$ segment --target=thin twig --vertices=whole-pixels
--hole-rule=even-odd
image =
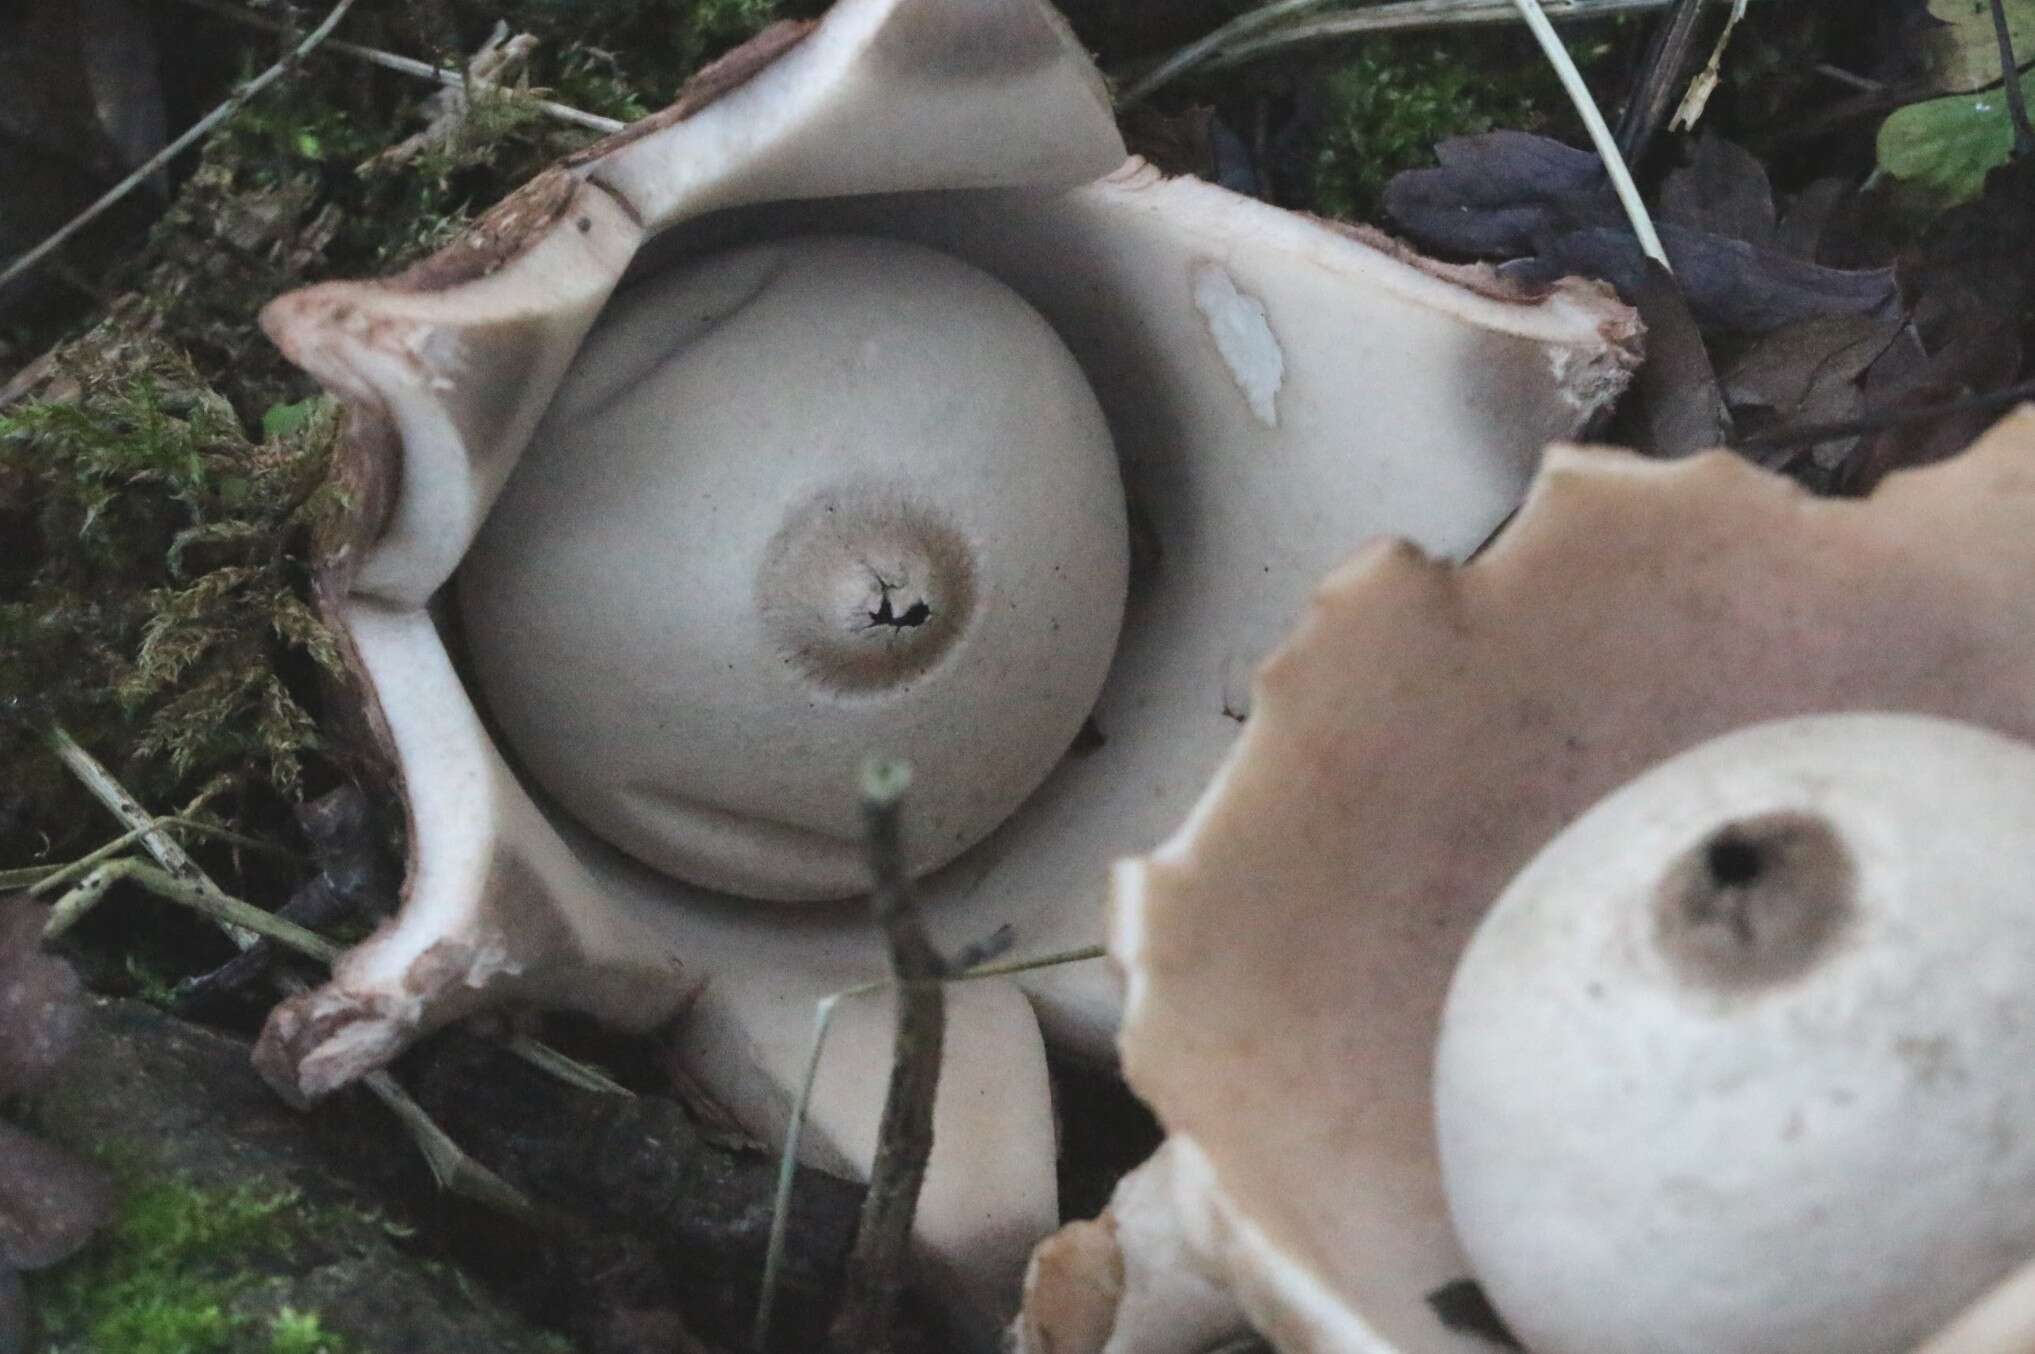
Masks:
[[[787,1244],[789,1216],[804,1127],[820,1067],[823,1050],[839,1003],[859,991],[874,990],[868,984],[862,988],[828,995],[817,1002],[814,1033],[799,1093],[792,1107],[780,1155],[771,1222],[751,1343],[757,1354],[768,1354],[778,1292]]]
[[[1990,6],[2003,76],[2005,97],[2014,131],[2015,154],[2023,156],[2035,154],[2035,129],[2031,124],[2003,0],[1991,0]]]
[[[1869,94],[1883,93],[1887,87],[1885,82],[1860,75],[1829,62],[1816,62],[1808,68],[1814,73],[1852,89]]]
[[[476,106],[484,99],[511,99],[518,88],[507,83],[527,66],[539,43],[528,33],[511,35],[507,23],[498,19],[492,32],[467,65],[465,82],[458,87],[444,86],[424,101],[428,120],[424,128],[368,158],[356,167],[356,173],[367,175],[405,165],[430,152],[459,144],[471,123]]]
[[[895,980],[887,978],[868,982],[824,996],[815,1004],[815,1026],[799,1092],[792,1105],[780,1155],[777,1183],[752,1346],[759,1351],[766,1350],[787,1240],[789,1214],[803,1134],[826,1043],[837,1010],[844,1001],[895,987]],[[1091,945],[1030,958],[996,963],[984,962],[948,977],[950,983],[1005,976],[1105,957],[1107,952],[1103,946]],[[1009,928],[1001,928],[987,940],[969,948],[979,951],[991,948]]]
[[[508,1040],[508,1047],[518,1057],[562,1082],[594,1093],[633,1099],[636,1094],[594,1067],[528,1036],[518,1035]]]
[[[52,867],[39,867],[26,872],[0,872],[0,887],[5,887],[7,878],[24,873],[27,895],[34,897],[46,894],[115,856],[157,829],[172,829],[192,832],[230,842],[241,847],[295,860],[297,854],[283,847],[182,815],[152,819],[149,824],[131,829],[74,861]]]
[[[1692,130],[1701,117],[1711,97],[1721,82],[1723,61],[1737,27],[1746,14],[1747,0],[1733,0],[1731,11],[1704,67],[1692,80],[1670,123],[1671,130],[1682,132]]]
[[[404,1126],[423,1155],[439,1187],[534,1224],[543,1220],[543,1213],[522,1192],[466,1153],[384,1069],[368,1073],[362,1081]]]
[[[172,836],[160,827],[156,818],[97,760],[60,725],[51,725],[46,732],[47,742],[67,768],[110,813],[131,831],[138,831],[142,847],[174,880],[233,903]],[[256,942],[257,932],[222,918],[221,924],[238,949],[248,949]]]
[[[433,81],[449,88],[462,88],[466,82],[465,73],[379,49],[332,38],[323,45],[326,50],[416,78]],[[623,122],[507,87],[498,92],[524,102],[553,119],[603,133],[613,133],[628,125]],[[286,24],[221,0],[181,0],[188,5],[257,28],[273,32],[288,32]]]
[[[1181,48],[1128,88],[1118,99],[1119,110],[1132,107],[1166,84],[1217,56],[1227,47],[1277,26],[1300,15],[1336,4],[1340,0],[1275,0],[1273,2],[1234,18],[1203,37]]]
[[[180,154],[297,65],[323,42],[356,1],[338,0],[324,20],[289,53],[234,91],[228,98],[41,243],[14,260],[0,273],[0,289],[31,269]]]
[[[1103,958],[1107,956],[1106,947],[1099,945],[1089,945],[1030,958],[983,965],[954,976],[950,981],[966,981],[1018,974],[1073,963]]]
[[[902,843],[901,808],[910,783],[909,767],[899,762],[875,762],[865,769],[862,780],[862,806],[873,883],[872,906],[897,983],[894,1060],[856,1240],[847,1261],[842,1300],[829,1332],[837,1348],[878,1354],[889,1349],[896,1307],[904,1285],[914,1218],[934,1140],[934,1115],[944,1043],[946,963],[927,935],[911,886]]]
[[[1580,73],[1541,6],[1541,0],[1514,0],[1517,10],[1549,60],[1582,119],[1644,253],[1672,273],[1671,268],[1649,214],[1611,132]]]
[[[1617,129],[1617,140],[1623,155],[1630,164],[1642,161],[1656,133],[1667,119],[1671,99],[1694,55],[1698,26],[1707,0],[1677,0],[1672,13],[1658,25]]]
[[[950,979],[968,976],[971,971],[984,967],[1001,958],[1012,948],[1016,938],[1015,927],[1005,922],[988,935],[965,945],[949,959]]]
[[[2006,387],[1932,405],[1892,408],[1870,413],[1852,420],[1814,424],[1783,425],[1734,440],[1733,447],[1740,450],[1764,450],[1809,445],[1878,432],[1897,427],[1967,413],[1985,412],[2006,408],[2024,401],[2035,400],[2035,379]]]
[[[133,859],[102,866],[54,907],[44,936],[59,923],[73,894],[80,897],[69,909],[78,916],[123,877],[212,917],[241,951],[253,947],[262,934],[329,964],[342,951],[325,938],[225,893],[188,855],[113,775],[60,726],[51,725],[47,738],[67,767],[106,808],[131,829],[162,868],[158,871]],[[396,1115],[423,1154],[436,1179],[446,1188],[519,1217],[535,1221],[540,1214],[525,1195],[463,1152],[384,1069],[363,1076],[362,1083]],[[276,984],[291,995],[308,990],[299,978],[282,974]]]
[[[172,849],[157,855],[160,871],[130,859],[103,866],[54,904],[43,935],[52,940],[75,925],[117,882],[130,881],[169,901],[177,902],[214,918],[236,936],[240,932],[268,939],[306,957],[330,966],[343,948],[308,929],[224,892],[162,831],[169,828],[196,830],[292,855],[281,848],[183,817],[151,818],[108,771],[61,728],[53,728],[49,740],[72,770],[115,815],[136,825],[95,852],[45,875],[26,891],[32,896],[43,895],[73,876],[83,874],[135,841],[153,838]],[[567,1084],[604,1094],[632,1097],[634,1093],[596,1070],[528,1036],[517,1036],[508,1043],[514,1054]]]
[[[167,871],[137,859],[125,858],[99,866],[52,906],[42,935],[53,940],[75,926],[117,882],[133,882],[158,896],[196,911],[229,929],[266,937],[329,965],[343,953],[340,946],[303,927],[221,891],[216,886],[179,879]]]

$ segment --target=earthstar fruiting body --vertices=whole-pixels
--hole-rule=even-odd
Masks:
[[[568,400],[611,383],[598,365],[667,268],[690,267],[710,310],[740,328],[775,303],[713,292],[742,266],[692,261],[801,234],[856,234],[926,246],[996,279],[1044,317],[1092,390],[1115,446],[1119,502],[1082,505],[1099,532],[1075,532],[1089,594],[1052,716],[941,840],[928,831],[922,864],[936,861],[1020,797],[998,826],[920,885],[932,926],[950,949],[1010,927],[1027,954],[1092,942],[1106,862],[1162,834],[1224,755],[1251,703],[1247,677],[1321,575],[1361,542],[1390,531],[1444,555],[1468,553],[1512,507],[1546,438],[1572,432],[1620,390],[1637,356],[1632,314],[1589,283],[1521,294],[1485,271],[1441,269],[1368,238],[1126,160],[1100,79],[1058,16],[1035,0],[843,0],[817,25],[776,27],[705,72],[678,104],[535,180],[481,223],[478,234],[389,283],[332,283],[277,299],[263,319],[283,349],[347,402],[342,472],[360,509],[319,583],[345,628],[412,812],[412,866],[403,913],[344,960],[325,987],[276,1009],[259,1050],[269,1077],[292,1094],[319,1095],[380,1064],[428,1029],[491,1002],[529,1000],[579,1007],[626,1025],[654,1024],[695,995],[679,1033],[685,1058],[752,1129],[779,1132],[806,1059],[814,999],[887,970],[861,908],[770,907],[653,872],[532,802],[491,742],[424,610],[496,510],[490,542],[541,539],[549,511],[571,519],[579,493],[622,492],[572,461]],[[982,1316],[1007,1301],[1026,1248],[1055,1218],[1050,1109],[1034,1008],[1058,1041],[1099,1055],[1114,1031],[1118,995],[1107,973],[1090,965],[955,988],[936,1149],[920,1232]],[[475,571],[476,654],[503,692],[504,726],[524,725],[536,776],[591,804],[605,793],[562,772],[670,742],[655,676],[632,668],[590,705],[644,692],[637,731],[620,724],[546,750],[574,696],[517,669],[516,616],[482,615],[515,559]],[[846,879],[837,846],[778,853],[709,809],[754,820],[777,789],[713,765],[628,845],[651,856],[681,827],[683,870],[779,897],[834,893]],[[868,1157],[888,1059],[885,999],[851,1002],[822,1074],[807,1142],[822,1163],[849,1169]],[[657,611],[686,581],[630,572],[625,532],[612,596],[537,581],[499,594],[596,612],[632,645],[696,632]],[[1091,708],[1082,708],[1119,558],[1106,545],[1119,512],[1131,526],[1124,620]],[[799,524],[816,499],[777,494],[742,537],[751,555]],[[940,542],[983,519],[930,491],[905,507]],[[985,487],[1044,479],[1022,441],[976,463]],[[811,785],[788,826],[838,837],[852,786],[829,808]],[[1044,746],[1094,716],[1094,732],[1026,797]],[[658,367],[679,374],[715,340],[679,322]],[[788,614],[752,604],[765,569],[742,566],[731,589],[743,621]],[[837,616],[870,600],[863,581],[805,596]],[[924,674],[955,673],[981,634],[956,640]],[[719,410],[671,410],[672,427],[710,426]],[[974,569],[975,606],[1009,583]],[[540,423],[545,444],[523,470],[516,464]],[[615,467],[647,461],[617,442]]]
[[[1910,711],[2035,740],[2035,615],[2025,583],[2035,572],[2035,410],[2010,415],[1958,459],[1889,477],[1868,500],[1823,500],[1721,452],[1666,465],[1607,450],[1554,448],[1517,518],[1473,563],[1451,568],[1404,546],[1376,546],[1327,581],[1293,638],[1260,669],[1252,717],[1232,753],[1172,840],[1114,873],[1110,947],[1126,981],[1126,1077],[1206,1170],[1171,1174],[1177,1236],[1255,1325],[1283,1348],[1374,1354],[1476,1354],[1483,1337],[1444,1322],[1431,1302],[1472,1274],[1449,1217],[1434,1140],[1433,1059],[1444,996],[1464,945],[1493,900],[1536,852],[1602,797],[1665,758],[1738,728],[1778,718],[1855,710]],[[1112,1346],[1109,1354],[1191,1348],[1150,1327]],[[1039,1271],[1030,1301],[1040,1309],[1060,1302]]]

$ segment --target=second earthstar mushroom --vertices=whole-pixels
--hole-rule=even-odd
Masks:
[[[1329,580],[1291,639],[1260,670],[1254,714],[1232,754],[1171,841],[1114,874],[1110,947],[1126,978],[1125,1072],[1170,1133],[1165,1151],[1120,1187],[1129,1212],[1069,1228],[1035,1256],[1020,1335],[1031,1354],[1189,1354],[1211,1329],[1257,1327],[1279,1347],[1351,1354],[1472,1354],[1489,1348],[1463,1295],[1474,1270],[1451,1221],[1435,1133],[1434,1061],[1448,985],[1473,931],[1514,874],[1596,802],[1666,758],[1752,723],[1834,711],[1900,711],[1964,722],[2024,742],[2035,738],[2035,615],[2025,583],[2035,572],[2035,408],[2011,415],[1955,460],[1892,476],[1866,501],[1822,500],[1722,452],[1667,465],[1611,450],[1554,448],[1515,522],[1473,563],[1455,568],[1401,545],[1375,547]],[[2028,1329],[2028,1281],[2006,1282],[1945,1347],[1961,1354],[2017,1354],[2022,1345],[1984,1343],[1986,1330]],[[1162,1255],[1199,1282],[1191,1321],[1135,1286]],[[1932,1038],[1993,1039],[1967,1022],[1951,1030],[1916,1025],[1911,1053],[1927,1062]],[[1507,1153],[1560,1152],[1544,1124],[1506,1139]],[[1980,1232],[2003,1279],[2021,1238]],[[2010,1110],[2027,1083],[1997,1078],[1979,1094]],[[1815,834],[1795,835],[1805,865],[1828,859]],[[1995,959],[2025,956],[2021,932],[2004,932]],[[1806,954],[1829,938],[1799,917]],[[1948,843],[1961,829],[1953,813],[1935,821]],[[1707,938],[1691,935],[1690,963],[1703,964]],[[1951,1242],[1930,1232],[1914,1239],[1923,1251]],[[1718,1182],[1691,1172],[1689,1198]],[[1755,1057],[1723,1039],[1716,1057]],[[1474,1198],[1466,1227],[1492,1211]],[[1598,1354],[1558,1343],[1551,1354]]]
[[[779,26],[707,71],[676,105],[531,183],[453,247],[389,283],[332,283],[277,299],[263,318],[280,345],[348,403],[342,472],[360,508],[320,577],[406,790],[414,856],[402,915],[347,956],[324,988],[277,1008],[259,1050],[271,1080],[304,1097],[347,1083],[434,1026],[490,1003],[534,1000],[641,1027],[698,993],[680,1030],[685,1057],[753,1129],[779,1133],[809,1045],[814,1000],[886,971],[861,909],[760,902],[853,891],[840,840],[853,785],[796,787],[742,754],[767,747],[818,769],[917,738],[925,776],[980,775],[943,825],[906,823],[934,870],[921,883],[931,923],[950,947],[1010,928],[1027,954],[1092,943],[1108,861],[1160,839],[1221,760],[1251,706],[1249,676],[1323,574],[1367,539],[1402,534],[1443,556],[1468,553],[1514,505],[1547,438],[1572,433],[1619,392],[1636,360],[1637,322],[1603,289],[1580,282],[1519,294],[1485,271],[1437,267],[1369,237],[1126,161],[1100,79],[1056,13],[1037,0],[843,0],[816,26]],[[848,348],[840,371],[742,371],[744,396],[712,409],[720,328],[760,326],[786,298],[767,279],[814,248],[897,254],[909,244],[947,256],[915,271],[961,278],[996,308],[1022,297],[1073,361],[1035,359],[1085,383],[1109,429],[1113,467],[1071,413],[1059,451],[991,409],[959,408],[994,440],[952,483],[917,480],[878,448],[772,442],[765,424],[808,378],[858,403],[819,423],[873,432],[913,408],[921,433],[945,420],[938,382],[978,384],[959,349],[936,384],[879,385],[883,352]],[[985,1326],[1008,1300],[1028,1244],[1055,1221],[1051,1120],[1038,1027],[1079,1052],[1106,1055],[1118,1011],[1114,982],[1092,964],[958,989],[921,1233]],[[820,1160],[849,1169],[868,1158],[888,1055],[886,1001],[851,1005],[818,1089],[808,1142]],[[559,801],[541,812],[493,746],[424,608],[483,533],[467,603],[472,647],[511,747]],[[906,679],[889,688],[765,683],[752,661],[830,653],[867,673],[866,649],[800,630],[862,612]],[[836,460],[873,516],[911,521],[920,546],[889,559],[861,558],[844,533],[816,530]],[[715,433],[734,454],[713,466],[601,418]],[[808,477],[812,498],[756,497],[773,454]],[[575,807],[601,833],[715,888],[648,870],[575,825]],[[659,534],[660,503],[690,532],[730,531],[728,552]],[[659,685],[716,654],[733,687]],[[1127,523],[1129,572],[1121,625],[1106,655],[1120,561],[1117,521]],[[554,513],[608,554],[592,563],[547,536]],[[986,564],[1022,536],[1047,576]],[[964,573],[969,631],[941,642]],[[783,246],[813,232],[908,243]],[[769,559],[787,560],[797,606],[781,607]],[[661,345],[641,339],[655,297],[671,322]],[[982,555],[957,574],[951,540],[970,531]],[[649,762],[695,753],[685,776],[661,779]],[[774,689],[783,726],[762,726],[754,700]],[[975,753],[957,755],[940,729],[968,731]]]

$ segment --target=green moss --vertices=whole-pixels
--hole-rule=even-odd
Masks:
[[[1322,126],[1311,165],[1314,208],[1347,219],[1377,219],[1384,186],[1395,173],[1433,164],[1433,145],[1448,138],[1508,128],[1565,136],[1580,129],[1544,56],[1517,35],[1449,35],[1370,40],[1351,60],[1319,77],[1312,87]],[[1609,39],[1599,38],[1593,43],[1577,42],[1571,52],[1586,69],[1609,52]]]
[[[15,769],[38,816],[33,837],[0,844],[0,857],[46,844],[65,849],[79,833],[104,826],[35,741],[43,721],[63,722],[153,807],[181,806],[208,784],[256,790],[288,803],[299,794],[305,758],[322,746],[312,715],[292,691],[291,670],[339,672],[336,642],[307,604],[306,543],[316,523],[339,505],[324,477],[338,418],[324,403],[287,433],[257,443],[245,435],[231,404],[205,386],[182,355],[158,342],[123,337],[103,348],[88,340],[70,350],[71,398],[30,402],[0,414],[0,535],[12,546],[0,561],[0,710],[0,758]]]
[[[122,956],[124,971],[134,997],[166,1011],[176,1011],[179,999],[176,975],[162,966],[157,955],[146,947],[137,947]]]
[[[328,57],[312,63],[240,112],[217,136],[206,154],[251,185],[277,187],[312,174],[335,226],[324,262],[340,274],[376,273],[409,262],[450,241],[473,216],[555,159],[594,140],[594,132],[551,119],[526,100],[501,93],[477,99],[455,137],[403,163],[376,158],[426,125],[435,86]],[[452,31],[434,35],[442,42],[466,42],[500,20],[539,39],[524,84],[568,105],[626,122],[669,102],[698,67],[782,17],[822,7],[796,0],[612,0],[593,6],[578,0],[513,0],[505,6],[449,4]],[[418,51],[420,33],[396,33],[386,45]],[[437,60],[455,66],[469,53],[440,50]]]
[[[686,7],[689,21],[678,46],[681,60],[700,62],[745,40],[779,17],[782,6],[775,0],[695,0]]]
[[[450,241],[471,217],[553,160],[590,142],[594,133],[548,119],[527,100],[497,92],[477,99],[453,136],[400,163],[381,156],[427,126],[431,86],[414,82],[390,84],[379,75],[363,80],[357,71],[319,69],[248,105],[217,134],[206,155],[252,191],[280,191],[308,177],[314,183],[330,228],[317,271],[349,275],[378,273],[406,264]],[[379,89],[378,96],[363,98],[363,89]]]
[[[536,34],[546,51],[558,54],[550,63],[541,57],[533,79],[554,88],[561,99],[579,107],[626,119],[633,114],[620,110],[614,95],[621,90],[642,112],[669,103],[691,73],[781,18],[811,16],[825,9],[827,0],[606,0],[595,6],[580,0],[509,0],[504,4],[461,4],[461,9],[490,22],[498,15],[515,29]]]
[[[317,1315],[287,1309],[267,1317],[236,1309],[236,1299],[260,1283],[264,1262],[275,1254],[274,1236],[285,1227],[301,1233],[304,1224],[284,1217],[306,1206],[295,1192],[244,1188],[223,1192],[201,1189],[182,1179],[157,1179],[130,1187],[114,1222],[79,1256],[30,1282],[50,1354],[345,1354],[344,1342],[324,1329]]]
[[[271,1319],[267,1354],[344,1354],[344,1343],[336,1336],[324,1330],[320,1319],[316,1313],[300,1313],[286,1306]]]

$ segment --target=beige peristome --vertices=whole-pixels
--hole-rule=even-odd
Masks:
[[[1970,725],[1906,714],[1850,713],[1788,719],[1744,728],[1672,757],[1601,800],[1539,852],[1489,910],[1458,964],[1441,1020],[1434,1093],[1440,1166],[1455,1233],[1483,1290],[1518,1340],[1536,1354],[1777,1350],[1792,1354],[1904,1354],[2035,1252],[2035,1139],[2018,1130],[2035,1116],[2035,945],[2027,880],[2035,869],[2035,745]]]
[[[1161,839],[1221,760],[1251,704],[1249,673],[1296,617],[1317,580],[1367,539],[1403,535],[1439,556],[1465,555],[1512,509],[1547,438],[1571,434],[1620,390],[1636,358],[1636,322],[1604,289],[1576,282],[1535,297],[1510,294],[1486,273],[1435,268],[1338,229],[1126,160],[1100,79],[1057,15],[1038,0],[842,0],[817,27],[775,29],[707,74],[676,108],[541,177],[423,268],[388,282],[327,284],[277,299],[263,320],[282,348],[347,402],[350,434],[340,459],[359,513],[320,581],[373,696],[368,713],[404,775],[414,851],[403,913],[341,962],[328,985],[277,1008],[259,1049],[264,1071],[290,1094],[321,1095],[384,1063],[423,1032],[486,1004],[523,999],[588,1009],[622,1025],[653,1025],[696,996],[680,1029],[683,1056],[754,1130],[779,1133],[810,1042],[813,1000],[886,968],[861,909],[764,908],[651,873],[530,800],[481,725],[425,610],[471,546],[612,293],[704,251],[815,230],[927,244],[988,273],[1042,314],[1073,355],[1110,425],[1131,528],[1131,578],[1123,631],[1093,712],[1100,741],[1069,758],[989,837],[923,883],[932,923],[950,947],[1011,927],[1026,954],[1093,942],[1107,861]],[[1119,1006],[1110,975],[1093,963],[956,989],[935,1156],[919,1222],[980,1328],[1010,1299],[1027,1247],[1055,1221],[1051,1119],[1038,1024],[1076,1050],[1106,1054]],[[851,1004],[857,1034],[837,1043],[809,1124],[814,1159],[843,1170],[865,1162],[887,1067],[886,1002]]]
[[[1731,730],[1772,719],[1862,708],[1938,715],[2025,739],[2035,737],[2035,530],[2035,410],[2010,415],[1957,460],[1893,476],[1867,501],[1823,501],[1723,453],[1663,465],[1609,450],[1554,449],[1516,522],[1473,564],[1452,568],[1403,545],[1378,545],[1328,580],[1293,638],[1260,671],[1252,721],[1183,827],[1162,848],[1115,873],[1110,945],[1127,984],[1123,1052],[1130,1081],[1208,1169],[1172,1186],[1181,1218],[1225,1218],[1217,1246],[1199,1249],[1186,1222],[1173,1230],[1279,1349],[1365,1354],[1479,1354],[1481,1338],[1444,1328],[1426,1298],[1471,1273],[1449,1221],[1436,1154],[1431,1072],[1444,994],[1468,938],[1489,905],[1533,855],[1594,802],[1659,761]],[[2018,1354],[2033,1311],[2027,1277],[2009,1281],[1940,1338],[1930,1354]],[[1193,1349],[1195,1336],[1155,1329],[1117,1342],[1033,1342],[1032,1353],[1169,1354]]]

